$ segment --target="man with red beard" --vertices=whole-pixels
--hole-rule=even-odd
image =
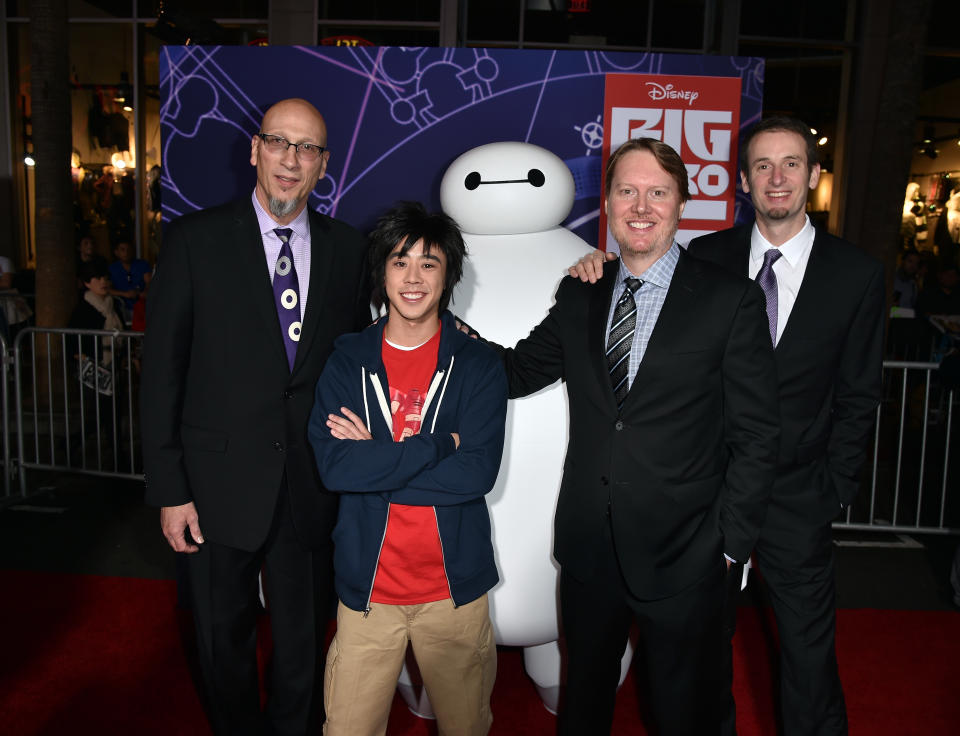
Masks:
[[[569,442],[555,519],[555,556],[561,566],[560,602],[568,659],[566,690],[560,716],[560,734],[610,733],[621,658],[631,624],[638,623],[655,732],[668,736],[701,736],[720,732],[721,613],[730,560],[745,560],[754,546],[772,482],[778,439],[775,373],[761,290],[747,279],[684,253],[674,239],[679,219],[689,195],[686,169],[678,154],[666,143],[636,138],[621,145],[611,156],[606,171],[606,209],[610,230],[620,246],[621,260],[605,264],[599,284],[562,280],[549,315],[504,357],[512,398],[531,394],[561,378],[566,382],[570,408]]]
[[[687,252],[758,281],[765,290],[770,342],[774,345],[779,390],[780,436],[776,478],[755,552],[776,616],[781,652],[781,702],[784,736],[841,736],[847,734],[847,718],[835,651],[835,575],[831,523],[856,497],[867,442],[881,390],[884,278],[881,264],[850,243],[814,228],[806,214],[807,192],[817,186],[820,173],[816,142],[806,124],[794,118],[770,117],[756,124],[745,136],[740,153],[742,189],[750,194],[757,215],[754,223],[696,238]],[[730,641],[735,629],[735,606],[729,605],[726,615],[724,736],[736,734]],[[587,281],[598,279],[603,258],[598,252],[571,270]],[[738,568],[747,558],[732,554]]]

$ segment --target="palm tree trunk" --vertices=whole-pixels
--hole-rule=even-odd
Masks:
[[[29,5],[31,48],[31,115],[36,164],[35,170],[36,194],[36,324],[43,327],[61,327],[66,325],[75,301],[75,262],[73,238],[73,216],[70,162],[72,142],[69,76],[67,4],[61,0],[33,0]]]

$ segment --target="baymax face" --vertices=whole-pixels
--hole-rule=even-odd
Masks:
[[[558,226],[569,213],[573,203],[575,188],[572,174],[560,158],[548,150],[532,144],[517,142],[499,142],[484,145],[470,150],[458,157],[448,168],[441,183],[441,202],[443,210],[455,220],[463,232],[486,235],[519,234],[548,230]]]

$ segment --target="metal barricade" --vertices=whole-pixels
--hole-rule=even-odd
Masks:
[[[6,338],[0,333],[0,361],[2,365],[0,380],[2,384],[0,391],[0,400],[3,404],[0,408],[0,422],[2,422],[2,453],[3,475],[3,498],[8,501],[12,495],[11,480],[15,472],[15,468],[11,461],[11,441],[9,377],[10,355]]]
[[[885,361],[883,367],[883,399],[877,411],[869,457],[871,461],[867,471],[868,485],[834,528],[909,533],[960,533],[960,502],[949,494],[952,455],[957,451],[952,445],[952,419],[955,393],[941,385],[937,378],[939,364],[930,362]]]
[[[138,386],[141,332],[39,328],[25,328],[16,336],[14,347],[17,455],[20,490],[25,496],[27,487],[26,470],[56,470],[112,477],[143,478],[140,457],[136,393]]]
[[[24,328],[16,337],[12,354],[0,334],[3,363],[2,397],[4,497],[11,498],[11,478],[18,474],[20,495],[27,495],[27,470],[52,470],[143,480],[139,443],[139,415],[138,410],[139,358],[143,333],[61,329]],[[941,386],[937,378],[939,363],[885,361],[883,367],[883,400],[877,410],[862,492],[834,528],[909,533],[960,533],[960,498],[950,496],[950,469],[955,452],[952,431],[955,392]],[[15,367],[15,393],[9,397],[9,364]],[[10,424],[10,399],[15,405],[15,427]],[[16,444],[16,463],[10,455],[14,431]]]

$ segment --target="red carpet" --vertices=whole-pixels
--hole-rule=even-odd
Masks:
[[[0,571],[2,648],[0,652],[0,732],[19,736],[99,733],[194,736],[209,734],[181,641],[181,625],[190,628],[186,618],[175,610],[175,584],[165,581]],[[838,646],[852,736],[954,736],[960,732],[960,614],[953,612],[842,610],[839,616]],[[760,611],[742,608],[735,653],[740,736],[775,734],[771,656]],[[495,721],[491,734],[553,734],[554,718],[543,708],[523,671],[520,650],[501,649],[493,706]],[[614,733],[621,736],[646,734],[639,722],[637,699],[631,675],[618,697]],[[425,736],[437,733],[433,724],[412,716],[398,699],[394,705],[388,731],[389,736]]]

